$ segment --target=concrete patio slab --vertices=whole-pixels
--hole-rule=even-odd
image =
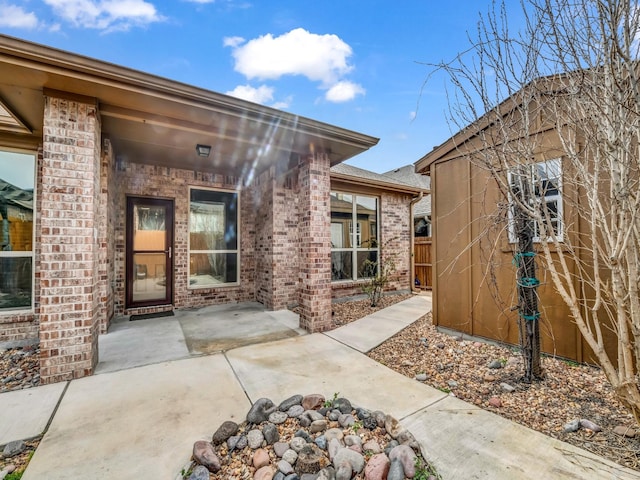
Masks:
[[[96,368],[95,374],[110,372],[172,360],[180,359],[189,357],[189,353],[183,333],[179,323],[174,317],[162,317],[144,320],[130,321],[123,319],[112,324],[107,335],[99,335],[99,362]]]
[[[208,439],[224,420],[243,421],[250,404],[223,355],[213,355],[158,364],[84,378],[71,382],[55,417],[23,476],[23,480],[92,479],[172,479],[188,461],[195,440]]]
[[[417,295],[410,298],[331,331],[324,333],[328,336],[363,353],[370,351],[430,311],[432,307],[431,297],[422,295]]]
[[[306,334],[305,330],[299,328],[299,316],[291,311],[283,310],[273,312],[264,310],[264,306],[256,302],[245,302],[238,304],[207,307],[192,311],[177,312],[176,317],[180,323],[185,337],[187,346],[191,354],[207,354],[216,353],[251,344],[278,340]]]
[[[244,389],[252,402],[262,397],[266,397],[277,403],[294,394],[320,393],[330,398],[337,393],[366,408],[382,410],[399,418],[406,416],[445,397],[444,393],[396,373],[384,366],[322,334],[314,334],[266,344],[254,345],[227,352],[227,357]]]
[[[627,469],[588,452],[517,424],[492,413],[478,408],[453,397],[447,398],[402,420],[402,424],[410,430],[420,442],[427,460],[433,463],[444,479],[529,480],[549,479],[560,480],[588,479],[593,480],[639,480],[640,473]]]
[[[0,409],[2,421],[0,421],[0,445],[4,445],[12,441],[33,438],[43,433],[57,406],[66,386],[67,382],[60,383],[4,393],[0,395]]]

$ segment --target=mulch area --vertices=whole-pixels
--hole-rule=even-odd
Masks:
[[[523,367],[517,349],[479,342],[467,341],[436,331],[429,313],[369,353],[371,358],[412,379],[421,374],[426,376],[425,383],[520,424],[585,449],[619,464],[640,471],[640,437],[628,438],[612,433],[616,426],[634,427],[633,417],[620,405],[599,368],[550,357],[543,358],[544,380],[530,384],[521,382]],[[373,309],[367,299],[332,304],[333,327],[338,327],[410,297],[412,295],[388,295],[383,298],[378,306]],[[6,382],[7,375],[16,376],[15,367],[16,350],[0,351],[0,380],[8,390],[18,383]],[[0,459],[0,472],[8,463],[23,468],[38,444],[36,440],[28,443],[29,448],[23,455],[9,459]],[[584,428],[572,433],[564,433],[564,425],[576,419],[586,419],[601,427],[603,431],[597,432]],[[34,377],[37,373],[37,361],[23,361],[26,376]],[[496,360],[500,361],[502,368],[490,369],[487,365]],[[509,393],[504,391],[502,383],[510,384],[515,390]]]
[[[464,341],[457,337],[438,332],[432,324],[432,317],[429,313],[369,353],[369,357],[408,377],[426,376],[425,383],[496,414],[550,436],[585,449],[621,465],[640,471],[640,437],[629,438],[615,434],[612,430],[618,426],[635,427],[633,417],[619,404],[600,368],[545,356],[542,361],[546,377],[542,381],[529,384],[522,382],[523,364],[517,349],[480,342]],[[343,324],[371,313],[365,301],[333,305],[335,323]],[[586,419],[601,427],[603,431],[597,432],[584,428],[572,433],[565,433],[564,425],[572,421]],[[502,386],[503,382],[516,389],[509,394]],[[501,368],[488,368],[489,363],[499,361]],[[390,295],[385,301],[394,303],[397,299]]]

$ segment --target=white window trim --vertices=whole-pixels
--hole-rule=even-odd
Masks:
[[[213,188],[193,185],[189,186],[188,197],[188,215],[187,246],[187,266],[188,264],[187,286],[188,290],[209,290],[219,288],[235,287],[240,285],[241,267],[241,218],[240,214],[241,210],[241,194],[240,190]],[[237,194],[237,212],[236,216],[237,236],[237,249],[233,250],[192,250],[190,245],[191,231],[191,194],[192,190],[211,191],[216,192]],[[237,261],[236,282],[231,282],[201,285],[190,285],[191,271],[191,263],[190,259],[192,253],[197,254],[218,254],[235,253],[237,257]]]
[[[380,268],[381,249],[380,234],[381,201],[380,197],[373,195],[359,194],[352,192],[337,190],[331,190],[331,193],[350,195],[352,198],[352,211],[348,226],[351,239],[352,247],[346,247],[338,248],[332,247],[330,252],[351,252],[352,256],[352,277],[349,279],[332,280],[332,283],[359,282],[366,281],[368,278],[358,278],[357,263],[357,256],[358,252],[376,251],[378,260],[378,273]],[[361,239],[361,231],[360,223],[357,219],[357,204],[356,200],[358,196],[372,198],[376,199],[376,232],[377,248],[361,248],[356,240]],[[357,226],[355,233],[353,228],[354,220]]]
[[[557,180],[557,186],[558,194],[546,196],[544,198],[545,203],[551,203],[555,201],[557,206],[557,217],[559,226],[556,240],[562,242],[564,238],[563,200],[562,194],[563,184],[563,177],[562,160],[560,157],[533,163],[527,165],[531,170],[541,164],[558,160],[560,168],[559,176]],[[510,243],[517,243],[515,228],[515,221],[513,213],[513,201],[511,189],[511,182],[513,171],[509,170],[507,173],[507,178],[509,189],[508,228],[508,237]],[[532,238],[535,243],[541,243],[540,236],[536,235]],[[554,241],[553,237],[548,237],[546,242],[550,243]],[[540,201],[540,197],[536,197],[536,201]],[[530,173],[531,177],[533,179],[533,173]],[[533,190],[534,185],[531,185]]]
[[[30,150],[23,150],[4,147],[0,147],[0,150],[8,152],[24,154],[33,156],[34,177],[33,180],[33,202],[32,241],[32,248],[30,252],[0,251],[0,257],[7,258],[31,258],[31,268],[32,272],[31,279],[31,305],[28,307],[21,307],[13,309],[0,309],[0,316],[7,316],[26,315],[33,314],[35,310],[34,306],[35,302],[36,291],[35,287],[36,267],[35,263],[36,261],[35,253],[36,247],[36,227],[39,217],[36,213],[37,200],[37,182],[38,160],[37,152]]]

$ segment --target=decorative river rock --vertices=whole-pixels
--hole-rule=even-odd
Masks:
[[[380,411],[371,411],[353,406],[348,399],[338,398],[328,401],[320,394],[292,395],[277,406],[270,399],[262,398],[256,401],[247,414],[247,421],[239,425],[227,420],[212,434],[211,441],[195,441],[191,461],[176,478],[176,480],[347,480],[355,479],[374,480],[400,480],[417,477],[436,480],[435,470],[423,459],[417,440],[396,419]]]

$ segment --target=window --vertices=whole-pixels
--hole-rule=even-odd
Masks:
[[[332,280],[355,280],[369,277],[376,274],[376,270],[371,268],[374,263],[376,268],[379,256],[378,227],[378,199],[374,197],[337,192],[331,192],[331,206]]]
[[[207,288],[238,283],[239,265],[238,237],[239,215],[238,192],[232,192],[208,190],[191,188],[190,193],[189,242],[189,278],[190,288]]]
[[[33,250],[34,228],[34,213],[35,154],[4,151],[0,151],[0,312],[19,310],[30,310],[33,306],[33,292],[34,278],[33,271],[34,255]]]
[[[533,208],[538,207],[541,221],[551,226],[554,236],[561,241],[563,236],[561,183],[562,177],[562,168],[561,159],[555,159],[528,165],[523,165],[510,171],[508,177],[511,196],[528,196],[527,203]],[[517,242],[515,219],[515,204],[512,200],[509,212],[509,241]],[[541,225],[532,219],[531,226],[534,236],[534,241],[540,241],[540,235]]]

